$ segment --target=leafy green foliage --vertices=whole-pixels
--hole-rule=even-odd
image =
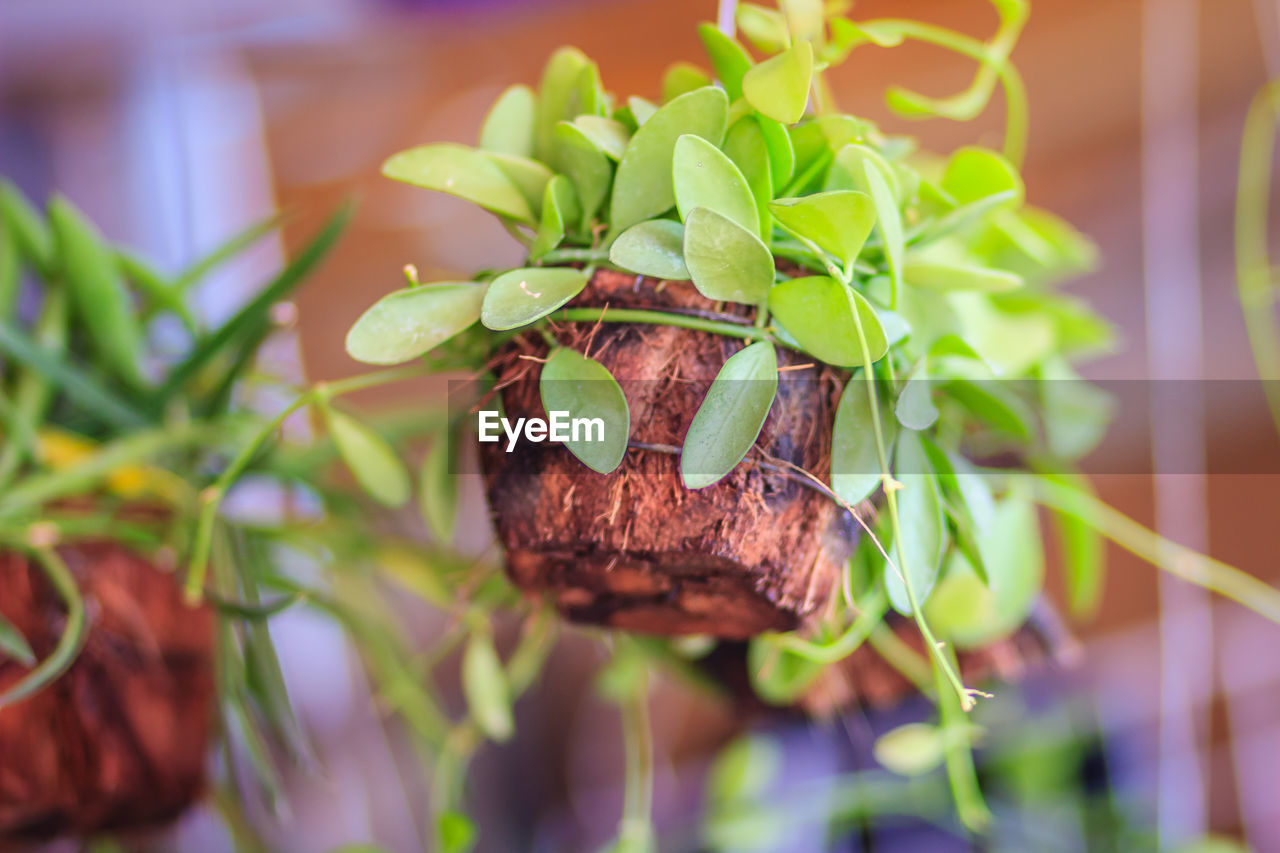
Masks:
[[[484,295],[480,316],[484,326],[494,330],[514,329],[531,323],[549,314],[577,295],[586,286],[587,276],[579,270],[561,268],[523,268],[504,273],[492,281]]]
[[[391,446],[373,430],[352,417],[330,406],[324,406],[326,422],[340,456],[362,487],[379,502],[391,507],[401,506],[410,498],[411,483],[407,472]]]
[[[684,227],[677,221],[657,219],[639,223],[624,231],[610,248],[610,261],[623,269],[639,274],[669,280],[689,280],[690,274],[684,259]]]
[[[548,413],[555,411],[567,412],[570,419],[600,419],[603,423],[602,437],[585,434],[565,442],[565,446],[587,466],[598,473],[610,473],[620,465],[625,454],[630,433],[630,412],[626,398],[621,388],[605,366],[568,348],[559,348],[553,352],[541,371],[540,384],[543,404]]]
[[[673,175],[676,204],[682,219],[686,219],[694,208],[700,207],[716,213],[753,233],[758,232],[760,226],[753,193],[745,178],[734,162],[714,145],[697,136],[683,135],[676,142],[673,161]]]
[[[484,153],[457,144],[436,144],[423,146],[396,154],[383,164],[382,171],[387,177],[417,186],[448,193],[476,204],[495,213],[532,223],[534,214],[524,194],[504,170]]]
[[[681,477],[687,488],[704,488],[718,482],[738,464],[754,444],[775,397],[777,385],[777,358],[772,344],[763,341],[748,346],[729,358],[717,376],[693,419],[685,438],[681,456]]]
[[[708,299],[757,304],[767,298],[774,279],[774,264],[769,250],[755,234],[712,210],[699,207],[690,211],[685,223],[683,251],[686,264],[695,287]]]
[[[420,356],[475,323],[480,317],[485,287],[471,283],[439,283],[428,286],[413,287],[388,294],[368,309],[351,328],[346,339],[346,351],[358,361],[371,364],[397,364]]]
[[[871,361],[878,361],[887,351],[887,341],[874,310],[865,299],[840,282],[828,276],[813,276],[785,281],[769,291],[769,307],[778,321],[806,351],[831,364],[842,366],[862,365],[863,355],[857,332],[856,312],[866,338]]]

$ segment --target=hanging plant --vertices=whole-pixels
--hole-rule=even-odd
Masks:
[[[259,393],[296,393],[295,385],[256,374],[258,352],[277,324],[273,310],[321,262],[349,214],[336,214],[301,254],[225,322],[211,328],[197,319],[191,296],[200,281],[276,229],[278,218],[256,225],[174,277],[163,276],[131,252],[111,245],[69,201],[55,196],[41,214],[7,182],[0,186],[0,639],[0,847],[20,840],[151,828],[174,819],[214,784],[236,784],[232,766],[210,782],[207,758],[215,731],[230,741],[225,754],[247,755],[268,803],[280,793],[272,746],[296,763],[312,761],[307,739],[294,719],[267,624],[270,617],[306,600],[362,635],[356,593],[340,604],[326,589],[334,577],[301,585],[280,567],[282,551],[304,551],[340,567],[368,565],[392,548],[423,558],[373,531],[374,510],[327,474],[336,453],[364,470],[381,461],[374,494],[388,504],[406,499],[409,479],[381,434],[333,407],[332,399],[369,382],[336,383],[323,393],[331,436],[277,447],[252,438],[284,423],[259,416],[249,404]],[[254,478],[259,496],[252,510],[228,517],[209,512],[245,475]],[[204,557],[185,578],[174,571],[191,552]],[[224,797],[223,808],[235,811],[238,797]]]
[[[477,831],[464,816],[465,765],[480,744],[513,736],[512,701],[536,679],[554,632],[538,602],[547,601],[569,620],[621,629],[603,635],[614,655],[598,684],[624,711],[628,774],[619,846],[643,848],[654,842],[649,817],[652,762],[647,713],[649,674],[659,665],[682,673],[718,639],[745,640],[750,685],[765,702],[814,706],[824,679],[845,678],[872,654],[937,703],[938,723],[896,733],[875,751],[887,766],[919,774],[944,765],[960,818],[973,830],[989,821],[971,758],[973,708],[983,651],[1018,638],[1044,588],[1040,504],[1059,529],[1071,608],[1086,614],[1102,594],[1101,536],[1280,622],[1277,592],[1235,569],[1165,541],[1098,501],[1072,466],[1103,434],[1110,404],[1070,366],[1113,345],[1111,326],[1056,285],[1092,265],[1093,246],[1065,222],[1028,204],[1019,168],[1026,139],[1026,94],[1008,58],[1028,11],[1021,0],[996,0],[1000,27],[987,42],[907,19],[853,21],[836,5],[792,0],[774,10],[743,3],[736,20],[756,52],[710,24],[699,29],[710,70],[679,63],[664,76],[659,101],[608,94],[594,63],[572,47],[554,53],[537,89],[518,84],[500,95],[481,127],[477,146],[431,143],[391,156],[382,169],[392,179],[461,197],[492,213],[527,252],[522,267],[424,285],[407,266],[408,286],[380,298],[350,329],[345,346],[357,361],[395,367],[343,382],[342,391],[434,371],[466,371],[474,395],[457,394],[422,466],[418,503],[441,544],[454,533],[461,456],[475,438],[507,575],[528,595],[518,602],[486,566],[452,571],[447,583],[399,574],[419,595],[459,615],[423,666],[410,669],[365,644],[374,679],[437,761],[432,820],[441,849],[468,849]],[[1001,150],[970,145],[941,156],[837,108],[824,74],[856,49],[891,48],[910,39],[956,51],[980,63],[971,87],[946,99],[892,88],[888,103],[900,116],[970,119],[982,112],[998,84],[1007,104]],[[199,590],[222,495],[289,413],[313,406],[326,417],[340,453],[372,496],[397,504],[410,492],[395,454],[331,408],[334,385],[310,389],[250,440],[202,506],[187,581]],[[452,721],[430,693],[431,671],[456,647],[468,713]],[[495,649],[490,616],[508,608],[527,617],[520,644],[504,659]],[[359,624],[367,639],[377,618]]]

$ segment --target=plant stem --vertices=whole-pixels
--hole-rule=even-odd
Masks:
[[[984,800],[977,776],[970,744],[970,733],[972,728],[963,710],[947,687],[940,670],[934,669],[938,701],[939,715],[942,728],[946,769],[951,789],[961,821],[968,829],[977,832],[986,828],[992,820],[992,815]],[[955,656],[949,656],[950,660],[955,664]]]
[[[777,644],[788,652],[818,663],[829,664],[842,660],[858,648],[865,642],[883,618],[888,605],[887,595],[882,587],[877,587],[861,605],[861,612],[841,636],[829,644],[819,645],[792,633],[780,635]]]
[[[1163,570],[1188,582],[1201,586],[1250,609],[1273,622],[1280,624],[1280,591],[1265,582],[1223,562],[1166,539],[1114,509],[1094,496],[1051,481],[1037,475],[1034,479],[1034,498],[1044,506],[1074,516],[1122,548]]]
[[[65,604],[67,613],[65,628],[53,652],[35,668],[0,695],[0,709],[29,697],[62,675],[74,662],[83,644],[87,632],[84,603],[76,582],[67,566],[52,547],[44,546],[32,550],[48,580]]]
[[[565,248],[548,251],[540,259],[543,264],[552,264],[570,262],[579,262],[596,263],[609,261],[609,249],[576,248]]]
[[[620,706],[623,727],[626,770],[623,813],[619,826],[619,847],[626,850],[647,850],[652,848],[653,834],[652,828],[653,764],[653,745],[649,706],[648,672],[644,671],[639,675],[633,694],[625,699]]]
[[[770,340],[779,345],[786,345],[774,339],[768,329],[710,320],[692,316],[641,309],[609,309],[606,314],[602,308],[569,308],[552,315],[556,320],[566,322],[583,322],[628,323],[665,325],[712,333],[751,341]]]

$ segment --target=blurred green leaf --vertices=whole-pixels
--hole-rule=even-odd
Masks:
[[[911,615],[912,609],[901,572],[906,573],[918,604],[923,607],[928,600],[939,575],[945,543],[945,531],[942,505],[936,478],[930,468],[919,436],[912,431],[900,433],[895,456],[894,476],[902,485],[897,498],[899,512],[901,540],[891,552],[898,570],[886,569],[885,582],[894,608],[904,615]]]
[[[712,85],[713,81],[701,68],[685,62],[678,62],[669,66],[663,77],[661,89],[663,103],[669,102],[675,98],[690,91]]]
[[[531,259],[538,259],[559,245],[564,238],[568,227],[581,220],[581,209],[572,183],[566,176],[556,174],[546,183],[541,208],[541,221],[533,243],[529,246],[528,254]]]
[[[471,632],[462,660],[462,684],[470,715],[486,736],[495,741],[502,742],[509,740],[515,734],[509,689],[505,672],[493,644],[487,625],[483,629],[477,628]]]
[[[654,219],[636,224],[622,233],[610,248],[610,261],[617,266],[638,274],[669,280],[687,280],[691,277],[683,257],[684,228],[679,222],[663,219]]]
[[[26,199],[11,181],[6,178],[0,180],[0,222],[13,240],[17,252],[30,263],[43,278],[48,279],[57,274],[58,260],[55,249],[53,236],[44,218]]]
[[[603,474],[611,473],[620,465],[626,453],[630,432],[630,413],[626,398],[616,380],[603,364],[580,354],[571,348],[561,347],[553,352],[541,371],[540,385],[542,402],[547,412],[567,412],[571,422],[578,419],[600,420],[604,423],[599,439],[592,440],[596,434],[589,425],[582,439],[572,438],[564,445],[589,468]]]
[[[120,276],[113,256],[94,227],[70,202],[56,195],[49,203],[48,214],[58,257],[74,309],[81,319],[90,344],[102,363],[127,385],[139,387],[146,383],[140,368],[143,348],[143,336],[136,312]]]
[[[748,40],[761,51],[768,53],[775,53],[785,50],[791,43],[791,36],[786,18],[780,11],[752,3],[739,3],[736,12],[736,23]]]
[[[515,269],[498,276],[489,286],[482,303],[481,320],[486,327],[493,330],[504,330],[517,328],[533,322],[561,307],[585,288],[588,278],[584,271],[570,268],[545,267]]]
[[[1013,192],[1011,207],[1019,206],[1025,196],[1025,186],[1017,170],[1002,155],[984,148],[968,146],[957,150],[950,159],[941,182],[942,188],[953,197],[958,204],[963,205],[995,195]]]
[[[1032,436],[1032,416],[1025,403],[1009,388],[999,380],[975,381],[964,379],[954,379],[945,383],[941,389],[945,394],[958,402],[975,417],[998,432],[1022,441],[1028,441]]]
[[[796,123],[803,115],[807,104],[813,68],[813,56],[812,47],[806,40],[795,44],[782,53],[751,68],[742,79],[743,95],[752,106],[765,116],[786,124]]]
[[[396,364],[418,357],[472,325],[479,319],[486,288],[482,285],[471,283],[437,283],[399,290],[381,298],[362,315],[351,328],[346,338],[346,349],[352,358],[368,364]]]
[[[684,440],[681,456],[681,478],[687,488],[700,489],[716,483],[733,470],[755,443],[775,397],[777,385],[777,358],[772,345],[765,340],[750,345],[729,358],[721,369],[694,417]]]
[[[536,224],[541,215],[541,208],[546,187],[553,175],[552,170],[538,160],[493,152],[482,152],[506,176],[522,195],[530,211],[532,220]]]
[[[784,756],[777,743],[764,735],[752,734],[740,736],[721,749],[713,761],[708,774],[707,793],[710,800],[717,805],[753,800],[765,793],[782,768]]]
[[[899,292],[902,278],[904,243],[903,226],[893,193],[881,172],[872,162],[867,161],[863,163],[864,174],[876,213],[880,233],[895,293]],[[897,307],[892,302],[890,307]]]
[[[483,123],[479,139],[479,147],[484,150],[527,158],[533,156],[535,144],[535,123],[538,107],[536,94],[526,85],[513,85],[505,90],[493,104]]]
[[[673,179],[677,208],[682,219],[686,219],[693,208],[701,207],[717,213],[753,233],[759,233],[759,222],[754,198],[745,178],[736,165],[714,145],[697,136],[683,135],[676,142],[673,160]]]
[[[397,153],[383,163],[382,172],[387,177],[417,186],[447,193],[469,201],[493,212],[531,224],[535,222],[534,213],[525,196],[508,175],[484,152],[453,143],[441,143],[422,146]]]
[[[635,224],[663,213],[676,204],[672,176],[672,163],[677,140],[684,134],[694,134],[716,145],[722,141],[727,125],[728,102],[724,91],[714,87],[705,87],[679,96],[661,108],[633,135],[619,164],[613,190],[610,217],[612,230],[615,235]]]
[[[1106,563],[1105,542],[1089,520],[1073,513],[1054,510],[1051,514],[1062,551],[1064,580],[1068,603],[1072,613],[1078,617],[1086,617],[1096,613],[1105,581]],[[1096,497],[1093,487],[1085,476],[1073,473],[1043,474],[1050,481],[1092,497]]]
[[[908,379],[898,397],[895,407],[895,414],[899,422],[906,428],[919,431],[927,429],[937,421],[940,413],[931,398],[932,384],[926,373],[921,369]]]
[[[36,657],[28,642],[12,623],[0,613],[0,660],[6,657],[26,667],[33,667],[36,662]]]
[[[684,259],[696,288],[707,299],[731,301],[748,304],[758,304],[766,298],[774,279],[774,260],[769,250],[756,235],[715,212],[704,208],[694,208],[686,218],[684,237]]]
[[[394,450],[381,436],[350,416],[325,404],[322,409],[328,427],[340,456],[363,489],[380,503],[390,507],[398,507],[409,499],[412,489],[409,476]]]
[[[902,266],[902,277],[905,282],[916,287],[939,291],[964,290],[987,292],[998,292],[1016,289],[1024,285],[1021,276],[1002,270],[970,264],[938,263],[922,260],[907,260]]]
[[[474,848],[478,835],[478,829],[471,819],[456,811],[445,811],[438,816],[436,825],[439,853],[467,853]]]
[[[918,776],[929,772],[940,766],[945,756],[945,745],[943,733],[936,726],[924,723],[909,723],[891,730],[877,739],[873,747],[873,754],[880,764],[895,773],[904,776]]]
[[[833,430],[832,463],[832,489],[841,500],[852,506],[867,498],[881,484],[881,471],[870,404],[870,395],[863,371],[859,370],[854,372],[843,390],[836,412]],[[889,414],[889,405],[877,387],[877,400],[886,452],[891,455],[897,438],[897,423]]]
[[[580,115],[603,115],[605,106],[597,68],[579,49],[564,47],[557,50],[548,61],[540,81],[535,139],[535,157],[546,162],[554,152],[556,127],[560,121],[572,122]]]
[[[739,42],[722,32],[714,24],[704,23],[698,26],[698,33],[717,77],[727,93],[729,100],[734,101],[742,97],[742,79],[753,64],[749,55]]]
[[[443,431],[425,456],[420,472],[418,493],[420,509],[429,530],[435,538],[446,544],[453,541],[459,504],[458,474],[453,468],[456,437],[451,437]]]

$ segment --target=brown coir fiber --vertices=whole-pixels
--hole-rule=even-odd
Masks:
[[[19,839],[149,827],[172,820],[198,797],[203,788],[214,697],[213,615],[207,607],[187,607],[175,579],[120,545],[98,543],[62,547],[59,552],[78,581],[85,603],[90,630],[76,662],[60,679],[25,701],[0,709],[0,850]],[[0,552],[0,612],[23,633],[40,659],[53,651],[66,622],[65,607],[40,570],[18,554]],[[0,658],[0,691],[10,687],[28,671],[17,663]]]
[[[841,373],[820,363],[779,375],[778,394],[754,451],[724,481],[695,492],[682,486],[676,454],[632,447],[619,468],[609,476],[592,472],[558,444],[521,442],[511,454],[501,443],[480,444],[490,508],[515,583],[529,592],[547,596],[572,620],[661,634],[701,633],[740,639],[763,631],[794,629],[826,602],[850,545],[834,503],[773,460],[783,460],[826,478],[830,456],[830,430],[841,385]],[[631,443],[678,449],[705,392],[725,361],[744,345],[740,339],[660,325],[614,324],[565,323],[554,330],[558,341],[602,362],[621,383],[631,408]],[[749,314],[742,306],[723,307],[703,298],[688,282],[667,282],[600,270],[572,306],[655,309],[746,321]],[[529,334],[514,341],[496,370],[506,417],[546,417],[540,399],[537,362],[549,349],[541,339]],[[810,363],[794,352],[778,350],[780,368]]]

